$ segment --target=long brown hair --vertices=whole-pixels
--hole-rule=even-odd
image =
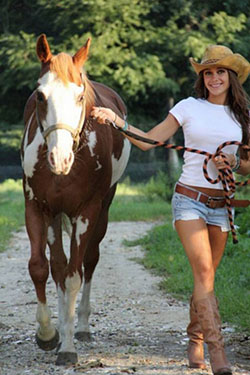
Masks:
[[[241,124],[243,136],[242,139],[242,143],[250,146],[250,128],[249,105],[249,99],[247,94],[238,80],[236,73],[228,69],[230,84],[227,100],[227,104],[228,104],[237,121]],[[199,74],[194,86],[195,91],[198,98],[207,99],[209,92],[205,86],[203,76],[202,70]],[[244,159],[248,159],[248,153],[241,149],[241,154]]]

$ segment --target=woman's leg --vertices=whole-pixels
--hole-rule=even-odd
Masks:
[[[190,263],[192,269],[194,281],[193,299],[196,300],[204,297],[204,295],[212,291],[214,287],[214,271],[212,250],[211,248],[208,228],[203,219],[199,219],[195,220],[178,220],[175,222],[175,226]]]
[[[208,345],[212,369],[214,374],[226,375],[232,373],[228,362],[226,358],[223,346],[223,340],[220,331],[220,319],[217,304],[213,292],[215,271],[218,266],[223,254],[227,238],[227,233],[221,231],[220,227],[212,226],[207,226],[205,222],[201,219],[185,221],[181,220],[175,221],[175,226],[185,250],[192,268],[194,280],[194,291],[193,296],[194,302],[194,306],[198,314],[197,316],[203,332],[205,340]],[[197,360],[201,361],[201,355],[196,349],[193,359],[198,352]]]

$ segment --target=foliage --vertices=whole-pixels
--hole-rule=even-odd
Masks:
[[[89,60],[85,66],[90,78],[107,84],[119,92],[128,106],[130,116],[140,114],[143,118],[152,119],[154,123],[162,119],[168,111],[170,98],[178,100],[191,94],[190,85],[194,76],[187,58],[191,56],[199,59],[208,43],[221,43],[227,45],[237,52],[242,53],[248,60],[250,55],[249,46],[249,1],[239,0],[236,5],[234,0],[218,2],[214,0],[205,3],[197,0],[122,0],[118,2],[114,0],[50,0],[35,0],[31,2],[27,0],[8,0],[2,5],[0,23],[0,80],[4,83],[0,95],[1,107],[0,117],[11,123],[21,119],[25,101],[35,86],[39,71],[39,65],[35,52],[36,39],[39,34],[46,33],[51,44],[52,52],[67,51],[72,54],[84,44],[89,36],[93,39]],[[142,120],[142,128],[146,129],[151,125]]]
[[[20,164],[20,148],[23,129],[19,126],[3,126],[3,124],[0,128],[0,153],[1,157],[0,161],[0,165],[9,165],[16,164],[14,165]]]
[[[150,178],[150,179],[145,185],[142,190],[144,194],[148,199],[149,200],[153,200],[157,198],[166,201],[170,202],[171,198],[172,198],[173,190],[177,178],[172,176],[168,176],[165,172],[161,171],[159,171],[157,175]]]

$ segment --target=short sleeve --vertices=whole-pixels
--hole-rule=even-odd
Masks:
[[[182,100],[172,107],[170,111],[169,112],[175,117],[178,122],[180,126],[183,126],[186,120],[187,116],[187,107],[189,107],[189,103],[191,98],[187,98],[187,99]]]

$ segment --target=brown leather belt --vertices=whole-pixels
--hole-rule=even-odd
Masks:
[[[206,205],[207,207],[212,208],[221,208],[225,206],[226,202],[225,198],[222,198],[212,197],[198,191],[194,190],[182,185],[176,184],[175,191],[180,194],[184,195],[202,203]],[[250,200],[240,200],[230,199],[231,206],[236,207],[246,207],[250,205]]]
[[[211,197],[205,194],[195,190],[193,190],[187,187],[182,185],[176,184],[176,186],[175,191],[180,194],[184,195],[195,200],[204,204],[208,207],[211,208],[221,208],[225,206],[226,202],[225,198],[219,198]]]

